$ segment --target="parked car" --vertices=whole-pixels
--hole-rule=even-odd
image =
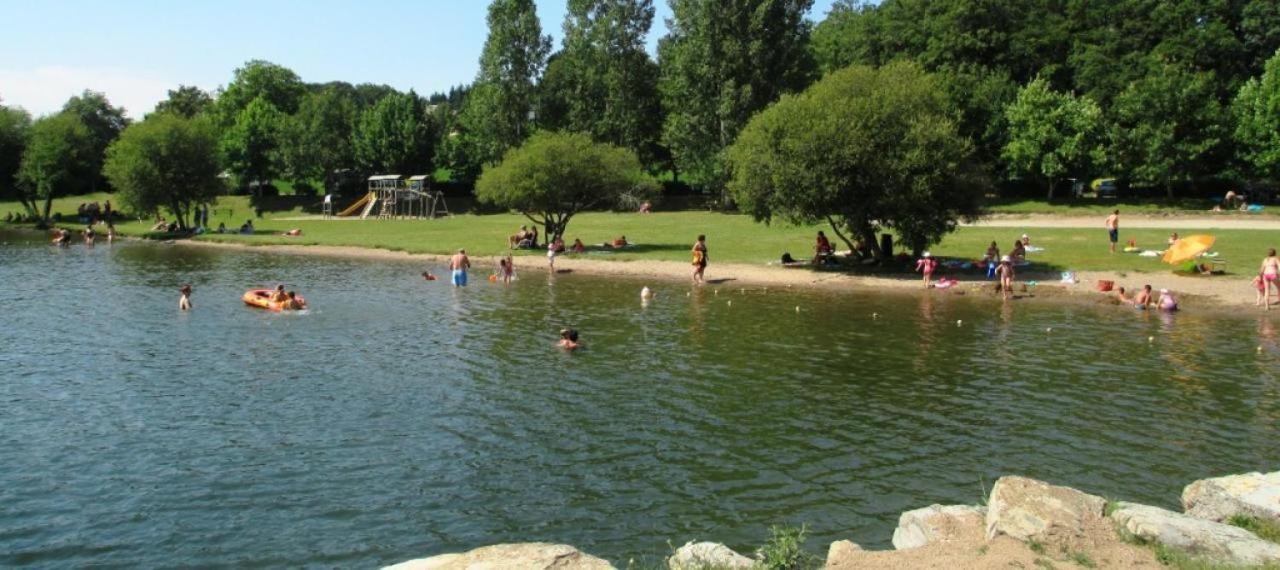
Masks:
[[[1113,199],[1118,198],[1119,191],[1118,186],[1114,178],[1095,179],[1091,184],[1097,198],[1102,199]]]

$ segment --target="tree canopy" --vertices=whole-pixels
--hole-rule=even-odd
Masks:
[[[805,18],[813,0],[671,0],[670,33],[659,42],[660,87],[667,118],[662,139],[669,148],[680,171],[710,188],[720,189],[724,176],[719,154],[730,145],[752,115],[776,100],[781,94],[805,88],[811,78],[813,68],[808,46],[810,27]]]
[[[852,249],[855,238],[881,256],[875,237],[881,229],[893,229],[917,253],[955,228],[958,221],[976,215],[983,185],[972,162],[973,145],[958,133],[950,100],[935,78],[911,62],[895,62],[877,70],[866,66],[852,66],[830,74],[803,93],[785,96],[777,103],[755,116],[726,155],[731,176],[727,188],[743,209],[762,221],[781,220],[797,223],[827,222]]]
[[[30,215],[48,221],[53,198],[67,194],[73,189],[82,187],[78,178],[85,175],[84,165],[96,151],[93,133],[76,114],[63,112],[42,117],[31,125],[25,151],[18,171],[19,199]],[[39,207],[39,200],[44,200],[43,208]]]
[[[222,134],[220,145],[227,169],[236,176],[243,187],[255,182],[264,184],[274,180],[281,172],[280,148],[281,144],[281,133],[284,117],[278,109],[264,98],[256,98],[239,112],[231,126]]]
[[[86,90],[81,94],[70,98],[64,105],[62,112],[76,116],[90,132],[88,152],[82,155],[77,163],[73,192],[96,191],[102,178],[101,171],[106,149],[120,134],[129,123],[123,108],[111,105],[104,93]]]
[[[263,60],[251,60],[242,67],[235,70],[233,79],[217,97],[217,105],[220,120],[223,126],[229,126],[237,120],[243,110],[256,100],[261,99],[283,114],[290,115],[296,112],[306,89],[298,75],[288,68]]]
[[[1002,155],[1013,173],[1038,179],[1045,185],[1049,199],[1053,198],[1055,185],[1070,173],[1084,170],[1091,165],[1102,164],[1105,159],[1102,115],[1099,106],[1086,96],[1078,98],[1069,93],[1053,91],[1044,78],[1038,78],[1019,90],[1016,100],[1005,109],[1010,139]]]
[[[1265,70],[1261,77],[1251,79],[1243,85],[1234,101],[1232,109],[1235,117],[1235,138],[1240,145],[1240,155],[1253,175],[1280,181],[1280,50],[1266,63]]]
[[[476,196],[478,200],[522,213],[545,228],[544,235],[547,239],[563,234],[570,220],[575,214],[589,209],[637,205],[657,191],[657,185],[644,171],[634,152],[608,144],[594,142],[589,135],[582,133],[563,133],[541,131],[535,134],[520,147],[508,151],[500,163],[485,168],[476,185]]]
[[[284,121],[281,149],[286,172],[296,183],[311,180],[325,180],[333,170],[353,168],[355,164],[353,137],[357,114],[354,96],[335,87],[327,87],[317,92],[310,93],[303,97],[298,112]]]
[[[361,168],[370,173],[396,173],[405,175],[431,173],[434,167],[435,134],[422,102],[413,91],[406,94],[394,94],[386,96],[371,108],[362,113],[355,128],[353,145],[355,158]]]
[[[219,177],[218,140],[216,130],[208,118],[188,118],[178,113],[156,113],[126,129],[108,150],[104,172],[115,188],[122,205],[132,211],[140,213],[151,213],[163,208],[168,210],[181,227],[188,227],[189,215],[194,206],[213,201],[225,188]]]
[[[0,105],[0,198],[20,197],[17,187],[17,173],[25,150],[31,124],[31,117],[26,111],[20,108]]]
[[[163,112],[174,113],[189,118],[195,117],[213,106],[214,100],[210,94],[194,86],[180,85],[177,90],[169,89],[167,98],[156,105],[155,112],[159,113]]]

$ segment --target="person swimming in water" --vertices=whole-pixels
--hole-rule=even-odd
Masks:
[[[291,310],[301,310],[305,308],[301,301],[299,301],[295,292],[290,290],[287,294],[287,304],[284,308]]]
[[[192,306],[191,297],[193,290],[191,284],[184,284],[180,289],[180,294],[179,309],[183,311],[191,310]]]
[[[1134,297],[1133,305],[1135,309],[1145,310],[1153,302],[1152,295],[1152,287],[1148,284],[1143,286],[1143,289]]]
[[[578,341],[579,336],[577,331],[574,329],[566,329],[568,328],[560,330],[560,339],[558,346],[563,349],[570,350],[575,350],[581,347],[581,345]]]
[[[1157,302],[1157,306],[1159,310],[1167,312],[1173,312],[1178,310],[1178,304],[1171,292],[1167,289],[1161,289],[1159,298]]]
[[[270,302],[277,303],[282,303],[288,301],[288,296],[285,291],[283,284],[277,286],[270,298]]]

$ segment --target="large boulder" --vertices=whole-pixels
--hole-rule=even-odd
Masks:
[[[1060,546],[1073,545],[1085,536],[1087,528],[1102,521],[1106,502],[1103,498],[1085,493],[1068,487],[1056,486],[1040,481],[1023,477],[1007,476],[999,479],[992,488],[986,515],[987,539],[1004,534],[1023,541],[1033,541]]]
[[[749,569],[755,567],[755,561],[742,555],[722,544],[710,542],[688,542],[674,552],[672,556],[668,558],[668,566],[673,570],[696,570],[713,569],[718,570]]]
[[[975,529],[982,533],[987,512],[985,508],[965,505],[953,505],[945,506],[936,504],[928,507],[905,512],[900,515],[899,523],[893,534],[892,542],[895,549],[902,550],[921,547],[935,542],[951,542],[968,530]]]
[[[571,546],[545,543],[521,543],[517,544],[504,544],[480,548],[461,554],[446,554],[427,558],[412,560],[387,567],[383,570],[589,570],[614,570],[613,566],[606,561],[581,552]]]
[[[1125,532],[1144,540],[1158,543],[1194,556],[1207,558],[1220,563],[1253,566],[1280,562],[1280,545],[1266,541],[1244,529],[1155,507],[1128,503],[1118,503],[1110,516]]]
[[[1280,523],[1280,471],[1266,474],[1253,473],[1200,480],[1192,483],[1183,490],[1182,499],[1185,512],[1192,516],[1220,522],[1225,521],[1236,515],[1244,515]]]
[[[848,540],[833,541],[829,547],[826,562],[826,567],[830,568],[839,566],[842,561],[854,556],[863,551],[860,545]]]

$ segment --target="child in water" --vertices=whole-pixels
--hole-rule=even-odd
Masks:
[[[180,289],[180,294],[179,309],[186,312],[192,308],[191,297],[193,290],[191,284],[185,284]]]
[[[1263,306],[1267,285],[1263,276],[1260,272],[1252,281],[1252,284],[1256,291],[1255,304],[1257,306]]]
[[[562,329],[560,332],[560,340],[558,344],[559,347],[566,350],[575,350],[581,347],[581,345],[578,341],[578,332],[574,329]]]
[[[923,283],[926,289],[932,285],[932,275],[937,266],[937,261],[933,259],[930,252],[926,251],[916,265],[916,271],[923,272]]]

